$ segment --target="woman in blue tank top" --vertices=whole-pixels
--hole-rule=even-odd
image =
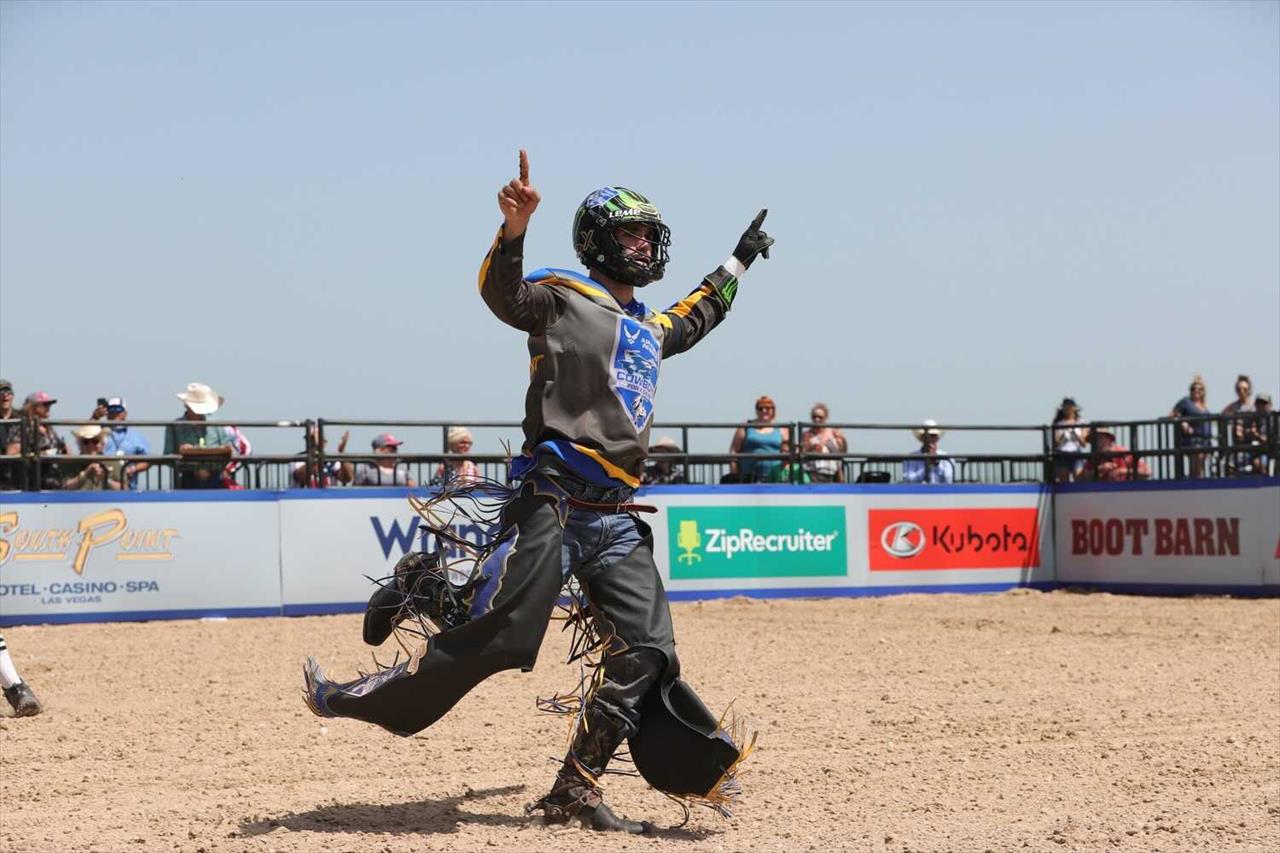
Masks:
[[[790,437],[788,428],[773,426],[776,415],[776,405],[770,396],[760,396],[755,405],[756,417],[745,426],[737,429],[729,451],[734,454],[751,454],[774,455],[789,452]],[[768,482],[776,480],[784,462],[779,459],[762,459],[749,461],[734,460],[730,462],[730,473],[740,482]]]

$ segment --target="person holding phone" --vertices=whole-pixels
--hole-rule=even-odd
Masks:
[[[97,406],[91,416],[93,420],[105,419],[110,422],[106,431],[102,454],[112,456],[144,456],[150,453],[149,442],[139,429],[127,425],[127,404],[122,396],[97,398]],[[129,490],[138,490],[138,475],[151,467],[150,463],[144,460],[132,460],[123,464],[123,476]]]

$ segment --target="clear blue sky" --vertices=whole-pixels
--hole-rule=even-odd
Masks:
[[[126,394],[134,417],[173,418],[185,383],[205,380],[227,397],[226,418],[341,417],[518,419],[528,370],[523,336],[489,316],[476,291],[475,273],[499,220],[494,195],[525,146],[544,202],[530,229],[529,266],[576,266],[568,236],[572,211],[592,188],[614,182],[640,189],[661,207],[675,234],[667,278],[642,293],[651,305],[675,302],[725,257],[756,210],[767,206],[777,249],[749,272],[730,320],[696,350],[663,365],[658,421],[744,419],[758,393],[772,393],[788,420],[824,398],[838,421],[1044,422],[1068,392],[1095,418],[1162,416],[1202,371],[1213,407],[1227,404],[1236,372],[1251,372],[1259,391],[1280,392],[1280,7],[1276,3],[606,4],[82,3],[0,3],[0,373],[25,392],[44,388],[62,399],[57,415],[87,416],[97,395]]]

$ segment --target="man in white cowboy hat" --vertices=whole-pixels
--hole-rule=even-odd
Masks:
[[[902,481],[906,483],[946,484],[954,482],[954,466],[945,452],[938,449],[939,439],[943,433],[934,419],[926,419],[921,427],[913,430],[913,434],[921,445],[914,458],[904,460],[902,470]]]
[[[180,462],[175,466],[174,488],[223,488],[221,472],[234,444],[234,437],[229,428],[204,424],[205,419],[220,408],[225,399],[204,383],[189,383],[185,391],[175,394],[186,405],[183,415],[173,424],[166,427],[164,451],[165,455],[208,455],[204,451],[219,448],[227,448],[227,452],[218,456],[223,461],[198,463]]]

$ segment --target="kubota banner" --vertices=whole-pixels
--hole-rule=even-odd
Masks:
[[[972,569],[1022,569],[1039,567],[1040,562],[1038,537],[1039,513],[1036,508],[981,508],[927,509],[868,509],[868,557],[870,571],[898,571]]]

